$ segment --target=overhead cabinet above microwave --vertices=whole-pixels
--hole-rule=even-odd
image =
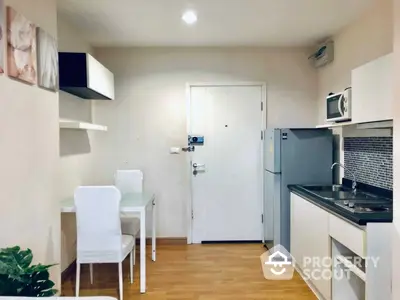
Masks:
[[[353,70],[351,75],[352,95],[352,123],[361,123],[383,121],[393,119],[393,110],[394,96],[393,92],[394,88],[394,54],[390,52],[390,54],[383,56]]]
[[[91,55],[87,53],[81,53],[59,52],[60,89],[64,91],[84,99],[99,100],[114,100],[114,75]]]

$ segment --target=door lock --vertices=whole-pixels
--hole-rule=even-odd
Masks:
[[[193,163],[193,166],[192,164],[194,171],[193,169],[193,174],[195,177],[198,173],[197,167],[198,167],[197,163]]]
[[[196,176],[199,172],[200,171],[205,171],[204,168],[205,168],[205,164],[192,163],[194,164],[192,164],[193,170],[193,175]]]

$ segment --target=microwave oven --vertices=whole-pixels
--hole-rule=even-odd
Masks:
[[[328,122],[332,122],[351,121],[351,88],[347,88],[346,90],[340,93],[334,94],[329,95],[326,99],[327,103],[327,116],[326,118]]]

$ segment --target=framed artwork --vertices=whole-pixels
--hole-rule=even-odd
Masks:
[[[4,1],[2,0],[0,0],[0,74],[4,73],[4,69],[5,69],[4,65],[5,57],[4,59],[5,42],[4,42],[6,37],[5,37],[4,11]]]
[[[49,34],[43,29],[38,27],[37,30],[37,68],[38,66],[37,78],[38,86],[53,91],[57,91],[58,85],[58,52],[57,43],[56,39]]]
[[[34,84],[36,83],[37,76],[36,57],[36,25],[30,21],[11,7],[7,7],[7,72],[8,76],[22,81],[27,83]]]

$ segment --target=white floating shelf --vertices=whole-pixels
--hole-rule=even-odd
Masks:
[[[59,127],[62,129],[68,129],[87,130],[106,131],[108,130],[107,126],[78,121],[77,120],[61,119],[59,121]]]
[[[346,126],[351,125],[356,125],[355,123],[349,122],[343,122],[341,123],[336,123],[320,125],[316,126],[316,128],[330,128]]]

